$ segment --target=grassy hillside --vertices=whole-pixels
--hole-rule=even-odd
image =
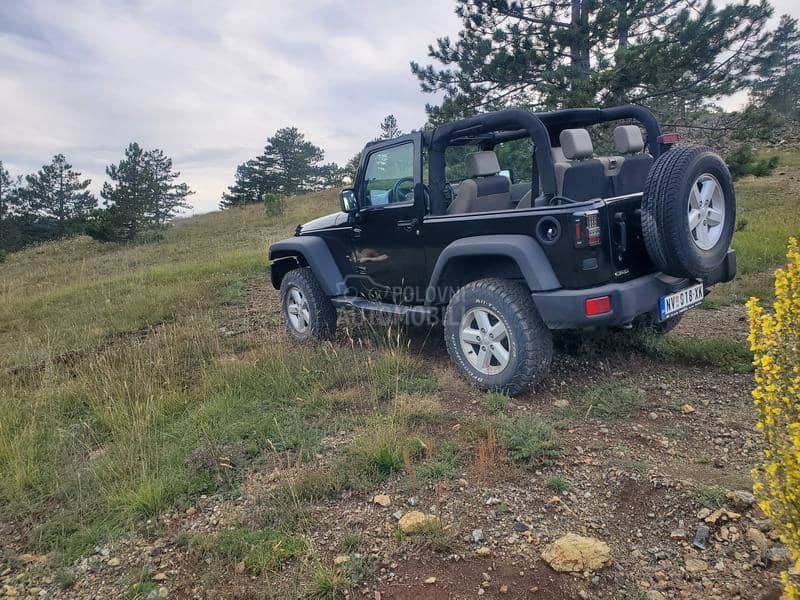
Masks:
[[[96,545],[139,527],[165,510],[186,508],[202,493],[235,494],[245,474],[283,464],[308,466],[293,482],[271,488],[269,508],[258,518],[258,537],[244,530],[243,550],[230,551],[256,573],[296,555],[315,556],[298,533],[304,504],[350,489],[363,490],[393,473],[413,471],[415,480],[436,480],[464,465],[466,451],[488,431],[485,421],[460,422],[456,439],[440,435],[455,423],[442,410],[437,389],[463,390],[446,365],[423,365],[391,331],[378,346],[344,336],[334,345],[300,350],[288,344],[276,321],[275,295],[268,290],[267,245],[290,234],[296,224],[337,209],[336,193],[327,192],[289,199],[285,216],[268,219],[259,206],[179,220],[161,242],[127,247],[100,244],[85,237],[48,244],[11,255],[0,267],[0,523],[22,533],[23,547],[51,554],[66,564]],[[750,293],[768,294],[769,271],[782,262],[787,236],[800,233],[800,154],[783,152],[776,176],[738,183],[739,229],[734,240],[742,276],[710,297],[710,304],[741,303]],[[545,460],[554,449],[552,426],[528,417],[518,422],[502,416],[487,426],[506,433],[510,451],[523,462]],[[506,398],[489,398],[490,413],[504,415]],[[209,553],[221,552],[215,539],[194,540]],[[698,349],[684,340],[689,355]]]

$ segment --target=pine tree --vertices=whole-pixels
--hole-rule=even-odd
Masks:
[[[179,213],[181,209],[189,208],[188,197],[195,192],[190,191],[187,184],[175,182],[180,176],[179,172],[173,171],[172,159],[164,154],[162,150],[157,149],[146,152],[147,167],[151,174],[151,200],[153,204],[151,210],[152,219],[157,224],[163,225]]]
[[[266,160],[263,155],[242,164],[237,167],[234,184],[225,192],[219,205],[221,209],[250,204],[259,203],[263,201],[264,194],[272,192],[277,188],[276,180],[273,174],[273,162]]]
[[[432,122],[513,105],[544,109],[640,102],[678,111],[696,107],[710,97],[732,93],[747,85],[756,52],[764,38],[761,32],[772,11],[765,0],[753,4],[743,1],[717,9],[712,2],[703,0],[616,0],[602,3],[595,0],[458,0],[456,11],[463,24],[457,41],[441,37],[429,50],[429,56],[444,67],[410,65],[425,92],[446,92],[441,106],[428,106]]]
[[[172,170],[172,160],[160,150],[144,151],[138,143],[133,142],[126,148],[124,158],[117,164],[108,165],[105,171],[111,182],[105,182],[101,194],[105,201],[106,211],[101,215],[98,236],[104,239],[116,239],[135,240],[151,227],[162,225],[176,214],[179,209],[186,206],[186,198],[192,193],[185,183],[175,183],[180,174]]]
[[[388,114],[383,120],[380,125],[380,135],[378,139],[383,140],[393,139],[401,135],[402,133],[398,127],[396,119],[393,114]]]
[[[36,215],[40,220],[53,222],[55,227],[55,235],[60,236],[77,228],[85,222],[90,212],[98,203],[88,188],[91,183],[90,179],[81,180],[81,173],[75,171],[62,154],[57,154],[49,165],[45,165],[35,174],[26,176],[26,185],[24,191],[24,199],[27,211]]]
[[[278,130],[273,136],[268,139],[262,159],[266,165],[266,171],[275,177],[275,189],[269,191],[274,191],[283,196],[288,196],[312,189],[311,183],[317,174],[318,165],[325,155],[321,149],[305,139],[304,135],[295,127],[286,127]]]
[[[764,44],[763,53],[759,58],[756,72],[757,78],[752,88],[754,98],[758,104],[772,109],[785,116],[794,116],[800,112],[800,33],[797,20],[787,15],[782,15],[778,27],[773,31],[768,43]]]
[[[265,194],[273,193],[283,197],[317,189],[329,182],[339,167],[332,164],[320,165],[325,153],[312,143],[294,126],[280,129],[268,139],[262,154],[238,166],[236,172],[234,184],[225,192],[219,205],[221,209],[262,202]]]
[[[0,221],[4,219],[11,211],[10,202],[10,198],[12,194],[12,181],[9,172],[5,169],[1,160],[0,161]]]

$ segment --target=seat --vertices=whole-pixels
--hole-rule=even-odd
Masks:
[[[643,191],[647,176],[653,163],[653,157],[649,154],[643,152],[645,143],[640,128],[635,125],[623,125],[615,128],[613,135],[615,148],[622,155],[623,160],[616,175],[612,177],[612,181],[615,195],[624,195],[638,193]]]
[[[519,182],[511,184],[511,196],[512,206],[518,205],[521,200],[530,192],[531,188],[531,182]]]
[[[593,158],[593,148],[590,136],[586,129],[565,129],[560,134],[559,138],[560,144],[565,160],[556,162],[555,169],[557,188],[559,194],[577,202],[604,197],[608,194],[610,186],[606,177],[603,164],[600,160]]]
[[[509,178],[498,174],[501,169],[496,155],[493,151],[482,151],[466,155],[465,165],[468,178],[460,184],[457,195],[448,208],[448,214],[503,210],[512,208],[511,191],[511,186]]]

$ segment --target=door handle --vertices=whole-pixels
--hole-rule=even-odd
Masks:
[[[355,238],[360,238],[362,231],[362,229],[358,227],[353,227],[352,232],[352,237]]]
[[[396,224],[398,228],[402,228],[406,230],[406,231],[410,231],[414,229],[419,223],[419,219],[415,217],[411,219],[405,220],[399,220]]]

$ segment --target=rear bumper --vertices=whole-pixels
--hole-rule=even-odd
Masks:
[[[558,290],[547,292],[534,292],[532,296],[539,312],[549,329],[574,329],[624,325],[633,321],[636,317],[649,313],[657,315],[659,298],[686,287],[695,282],[689,279],[672,277],[661,273],[656,273],[625,282],[578,290]],[[723,263],[703,281],[706,288],[718,283],[732,280],[736,272],[736,256],[734,250],[729,250]],[[611,311],[600,315],[585,316],[585,300],[608,295],[611,299]]]

